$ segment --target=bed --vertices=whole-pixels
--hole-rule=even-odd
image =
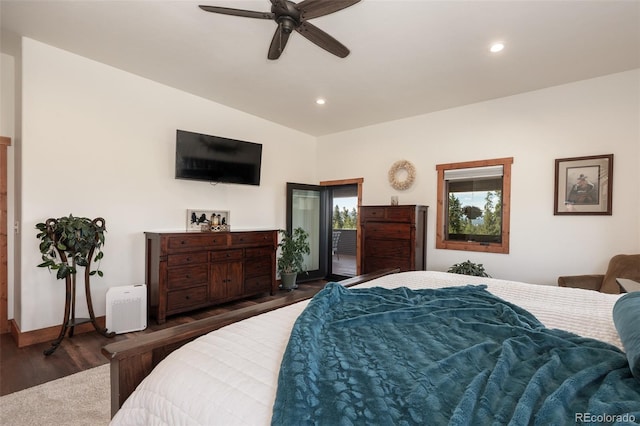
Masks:
[[[631,373],[620,336],[612,320],[612,309],[621,296],[579,289],[554,287],[428,271],[387,274],[351,287],[331,283],[313,299],[280,307],[265,307],[266,312],[222,327],[218,323],[211,332],[198,337],[167,329],[163,339],[180,336],[178,340],[165,342],[162,354],[147,350],[152,341],[140,342],[137,350],[107,350],[112,360],[112,389],[125,383],[128,369],[119,363],[132,357],[146,376],[131,394],[113,394],[113,425],[182,424],[221,425],[314,424],[469,424],[488,423],[543,424],[605,422],[640,423],[640,382]],[[488,345],[484,330],[501,335]],[[471,369],[469,379],[459,375],[460,369]],[[377,367],[383,357],[392,367]],[[397,335],[394,342],[387,341],[389,335]],[[410,393],[402,387],[411,382]],[[195,338],[177,350],[173,348]],[[140,380],[132,376],[129,385]],[[529,360],[540,359],[531,367]],[[575,402],[578,395],[585,404]]]

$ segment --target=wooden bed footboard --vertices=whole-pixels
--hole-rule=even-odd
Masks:
[[[288,296],[192,322],[142,335],[134,339],[111,343],[103,347],[102,352],[110,361],[111,415],[113,416],[138,385],[153,369],[156,365],[172,352],[187,343],[202,335],[239,321],[305,300],[307,298],[297,298]],[[387,275],[399,272],[399,269],[386,269],[340,281],[340,283],[348,287],[362,283]]]

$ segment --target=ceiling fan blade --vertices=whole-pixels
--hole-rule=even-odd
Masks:
[[[228,8],[224,7],[212,6],[200,5],[199,7],[203,10],[209,12],[228,15],[261,19],[274,19],[274,14],[270,12],[260,12],[247,10]]]
[[[351,6],[359,2],[361,0],[333,0],[329,1],[325,0],[304,0],[296,5],[296,8],[300,11],[302,20],[306,20],[330,14]]]
[[[333,54],[341,58],[348,56],[350,52],[349,49],[335,39],[324,31],[313,25],[307,22],[302,22],[296,29],[296,31],[315,44]]]
[[[268,53],[268,59],[275,60],[279,58],[283,51],[286,45],[290,35],[290,32],[284,31],[282,24],[279,24],[275,32],[270,45]]]

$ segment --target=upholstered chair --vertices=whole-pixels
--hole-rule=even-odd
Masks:
[[[595,274],[589,275],[561,276],[558,279],[558,285],[564,287],[571,287],[580,288],[598,291],[605,293],[610,293],[617,294],[621,292],[619,286],[616,281],[616,278],[625,278],[634,280],[640,282],[640,254],[626,255],[621,254],[612,257],[609,263],[607,271],[604,275]]]

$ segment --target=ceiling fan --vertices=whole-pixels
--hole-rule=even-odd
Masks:
[[[361,0],[304,0],[298,4],[287,0],[271,0],[271,12],[262,12],[214,6],[199,5],[199,7],[208,12],[252,18],[274,20],[278,25],[270,45],[268,53],[268,59],[273,60],[278,59],[282,53],[292,31],[296,31],[315,44],[340,58],[344,58],[350,53],[349,49],[325,32],[307,21],[311,19],[333,13],[358,3]]]

